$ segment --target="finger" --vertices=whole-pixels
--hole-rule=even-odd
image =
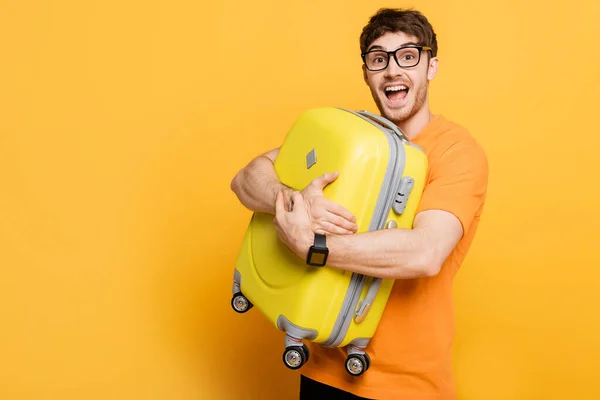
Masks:
[[[351,222],[346,219],[332,213],[328,213],[320,220],[326,222],[352,232],[356,232],[358,229],[358,224]]]
[[[279,191],[276,198],[275,207],[276,215],[283,214],[284,214],[285,210],[284,196],[283,195],[282,191]]]
[[[356,223],[356,217],[347,209],[341,205],[332,201],[328,200],[324,202],[325,209],[331,213],[341,217],[351,223]]]
[[[329,232],[321,228],[318,228],[314,230],[314,233],[323,235],[332,234],[333,234],[333,232]]]
[[[294,191],[292,195],[292,199],[293,209],[291,210],[295,211],[299,209],[301,210],[305,209],[304,205],[304,201],[303,197],[300,192],[296,191]]]
[[[291,195],[289,191],[285,191],[281,194],[283,194],[284,200],[286,207],[286,211],[290,212],[293,211],[294,205],[293,199],[292,196],[293,192],[292,191]]]
[[[319,233],[316,231],[321,230],[328,232],[326,233],[344,235],[354,234],[355,232],[351,230],[346,229],[335,224],[331,223],[327,221],[319,221],[318,225],[316,229],[313,230],[317,233]]]

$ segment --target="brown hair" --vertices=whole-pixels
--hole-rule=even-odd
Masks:
[[[436,35],[431,25],[425,16],[418,11],[410,9],[381,8],[369,20],[368,24],[364,27],[360,37],[360,48],[363,53],[367,50],[371,43],[383,35],[389,32],[395,33],[400,32],[416,37],[419,45],[424,45],[432,48],[431,54],[434,58],[438,52]]]

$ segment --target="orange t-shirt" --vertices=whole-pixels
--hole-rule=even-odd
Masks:
[[[464,229],[464,235],[443,265],[439,274],[430,278],[396,280],[378,329],[366,349],[371,359],[371,365],[365,373],[358,377],[352,377],[345,369],[344,364],[347,354],[345,348],[326,348],[313,343],[308,343],[311,352],[309,361],[300,370],[302,374],[310,378],[355,394],[359,396],[374,399],[456,399],[456,393],[451,358],[451,350],[454,328],[452,281],[472,242],[482,211],[486,196],[488,169],[487,158],[483,150],[466,129],[440,116],[435,116],[430,122],[412,141],[424,150],[429,162],[427,180],[417,213],[429,209],[438,209],[450,212],[458,218]]]

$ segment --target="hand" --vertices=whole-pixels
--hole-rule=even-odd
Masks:
[[[338,171],[333,173],[328,173],[316,178],[304,189],[301,192],[311,223],[311,228],[314,233],[327,234],[354,234],[358,229],[356,222],[356,218],[352,213],[342,206],[324,197],[323,190],[326,186],[336,180],[339,175]]]
[[[314,234],[311,228],[311,219],[305,206],[305,202],[302,196],[299,192],[294,192],[292,196],[293,205],[291,210],[286,210],[285,197],[282,191],[278,191],[275,207],[275,217],[273,221],[277,231],[280,241],[284,243],[291,251],[299,257],[305,258],[314,239]]]

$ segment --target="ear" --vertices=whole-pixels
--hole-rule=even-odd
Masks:
[[[438,68],[438,59],[439,58],[435,57],[430,59],[429,63],[429,67],[427,73],[427,79],[430,81],[434,79],[437,74]]]
[[[368,73],[366,68],[364,64],[362,65],[363,77],[363,78],[368,87],[369,86],[368,77]]]

